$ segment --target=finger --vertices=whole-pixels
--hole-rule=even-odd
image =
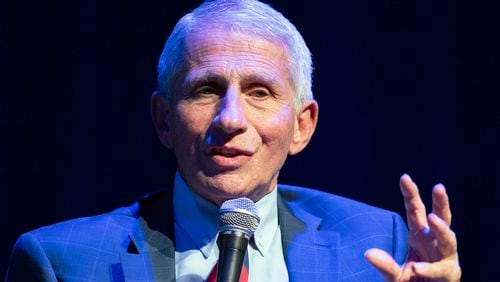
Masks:
[[[429,224],[430,228],[430,232],[432,232],[438,243],[438,247],[440,252],[444,258],[457,254],[457,242],[455,233],[450,229],[446,222],[434,214],[429,214],[428,219]]]
[[[458,262],[458,259],[451,259],[449,260],[444,260],[434,263],[420,262],[412,264],[412,269],[418,277],[430,279],[441,279],[445,281],[459,281],[461,276],[461,269]]]
[[[436,184],[438,185],[435,185],[432,192],[433,206],[433,213],[445,221],[448,226],[452,225],[451,224],[451,219],[452,215],[451,214],[448,195],[447,195],[445,187],[441,184]]]
[[[421,230],[427,227],[426,209],[420,197],[417,185],[413,182],[409,175],[403,174],[400,179],[400,188],[404,198],[405,205],[408,225],[410,232],[416,232]]]
[[[372,264],[375,268],[379,270],[382,275],[384,276],[386,280],[390,281],[394,281],[400,276],[402,271],[400,267],[394,259],[386,252],[382,250],[373,248],[366,251],[364,255],[368,262]]]

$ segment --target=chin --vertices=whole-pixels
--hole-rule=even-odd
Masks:
[[[225,201],[231,199],[243,197],[249,198],[255,202],[259,200],[271,191],[276,185],[274,180],[257,182],[256,179],[247,175],[243,175],[236,173],[233,174],[229,173],[222,173],[210,176],[200,173],[195,177],[197,185],[190,185],[193,189],[197,190],[200,195],[210,201],[215,203],[220,206]]]
[[[212,186],[212,190],[217,196],[216,202],[220,205],[226,200],[244,197],[248,198],[255,202],[259,200],[271,191],[271,187],[275,187],[268,185],[253,185],[246,183],[233,183],[225,185]]]
[[[252,193],[253,194],[255,189],[248,188],[244,187],[243,189],[242,184],[232,183],[227,184],[223,183],[219,183],[217,184],[208,186],[211,188],[209,190],[219,198],[223,198],[226,200],[241,197],[250,197]]]

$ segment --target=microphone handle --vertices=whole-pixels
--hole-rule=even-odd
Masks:
[[[218,242],[219,246],[219,259],[217,273],[217,282],[239,282],[242,266],[249,240],[242,232],[234,231],[232,232],[219,234]]]

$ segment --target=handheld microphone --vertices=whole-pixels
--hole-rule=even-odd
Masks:
[[[219,209],[218,223],[219,227],[219,236],[217,241],[219,248],[219,257],[217,273],[217,282],[238,282],[239,280],[245,255],[249,240],[259,225],[260,219],[258,215],[258,211],[255,204],[252,200],[244,197],[225,201]]]

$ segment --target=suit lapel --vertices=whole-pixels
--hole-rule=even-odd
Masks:
[[[323,231],[320,230],[321,219],[307,212],[296,203],[288,200],[286,196],[279,193],[278,200],[278,218],[282,235],[282,245],[290,281],[340,281],[340,264],[338,247],[339,245],[339,234],[335,232]]]
[[[133,212],[137,219],[129,233],[130,243],[128,247],[128,253],[120,254],[124,281],[175,281],[175,253],[172,199],[169,192],[161,192],[146,197],[135,208]],[[290,281],[340,281],[340,264],[338,248],[340,239],[338,233],[320,230],[321,219],[307,212],[295,202],[282,193],[278,193],[278,218],[282,235],[282,245]]]
[[[137,219],[129,233],[130,243],[128,247],[128,253],[120,254],[124,281],[175,281],[175,250],[173,230],[173,212],[171,202],[171,197],[167,197],[169,193],[164,192],[148,196],[143,199],[135,211]]]

